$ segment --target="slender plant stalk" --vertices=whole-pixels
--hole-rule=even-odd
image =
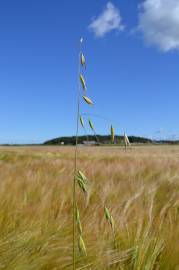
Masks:
[[[81,46],[82,42],[80,39],[80,46],[78,70],[78,88],[77,105],[77,115],[76,132],[75,150],[74,167],[74,172],[73,189],[73,270],[76,270],[76,262],[75,251],[76,233],[76,196],[76,181],[77,167],[77,163],[78,145],[78,139],[79,127],[80,109],[80,84],[79,80],[80,72],[80,64]]]
[[[126,134],[124,132],[124,139],[125,151],[127,150],[126,137],[125,139]]]
[[[100,142],[95,130],[94,131],[94,135],[98,144],[99,146],[100,144]]]
[[[82,96],[84,101],[89,105],[93,105],[93,104],[92,100],[88,97],[86,95],[86,84],[82,70],[87,67],[86,66],[85,58],[82,52],[82,46],[83,40],[81,37],[80,43],[79,58],[78,79],[78,85],[77,106],[77,114],[76,135],[75,151],[74,164],[74,170],[73,191],[72,199],[73,201],[73,264],[73,270],[76,270],[76,245],[77,227],[78,229],[78,245],[79,251],[81,256],[87,255],[85,243],[83,239],[81,222],[80,219],[80,214],[77,206],[76,189],[76,183],[77,181],[78,185],[82,192],[87,193],[88,189],[88,180],[81,170],[78,170],[77,166],[78,150],[79,127],[79,123],[81,123],[82,127],[84,128],[84,123],[82,117],[81,115],[80,117],[80,109],[81,89],[82,87],[83,94]]]

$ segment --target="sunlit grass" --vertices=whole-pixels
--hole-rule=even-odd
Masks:
[[[82,193],[77,191],[78,201],[83,229],[83,233],[88,255],[84,257],[78,256],[77,267],[85,269],[99,269],[148,270],[156,269],[175,270],[179,269],[179,165],[179,147],[140,147],[126,151],[122,148],[112,147],[79,147],[79,163],[90,180],[91,185],[89,193],[86,199]],[[72,217],[71,182],[73,178],[73,157],[74,149],[67,147],[37,147],[35,148],[1,148],[0,153],[0,269],[15,270],[45,270],[72,269]],[[111,213],[115,222],[115,247],[111,234],[110,225],[105,221],[104,212],[104,204],[109,202]]]

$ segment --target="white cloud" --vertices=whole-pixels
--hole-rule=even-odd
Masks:
[[[140,5],[139,22],[139,28],[143,33],[145,39],[148,44],[154,45],[158,47],[161,51],[166,52],[172,50],[179,50],[179,0],[146,0]]]
[[[98,17],[93,20],[89,26],[89,29],[94,32],[95,36],[98,37],[102,37],[107,33],[113,30],[117,30],[120,31],[124,29],[124,27],[122,24],[122,20],[119,9],[118,9],[110,2],[108,2],[105,9],[104,10]]]

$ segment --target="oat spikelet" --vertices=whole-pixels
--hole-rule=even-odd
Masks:
[[[85,57],[83,53],[81,53],[81,59],[80,59],[81,61],[81,65],[86,68],[86,64]]]
[[[86,181],[87,179],[87,178],[79,169],[78,173],[83,180]]]
[[[112,216],[109,211],[109,210],[105,205],[104,210],[104,211],[106,219],[110,224],[112,229],[114,230],[114,221]]]
[[[90,128],[94,131],[94,127],[93,124],[90,119],[88,120]]]
[[[80,79],[83,90],[86,91],[86,84],[82,74],[80,74]]]
[[[80,171],[78,171],[76,178],[76,180],[81,190],[85,193],[87,193],[87,182],[86,182],[87,180],[86,176]]]
[[[111,143],[114,144],[115,134],[115,132],[113,126],[111,124]]]
[[[76,220],[78,231],[81,236],[82,233],[82,227],[80,219],[80,214],[78,208],[76,208]]]
[[[81,235],[79,236],[79,240],[78,244],[80,253],[84,255],[87,255],[86,248],[84,241]]]
[[[93,104],[92,100],[87,97],[88,96],[83,96],[83,98],[87,104],[92,105],[93,105]]]
[[[80,116],[80,122],[82,127],[84,128],[84,122],[82,116]]]

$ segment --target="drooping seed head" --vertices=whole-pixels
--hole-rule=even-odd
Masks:
[[[80,74],[80,79],[83,90],[86,91],[86,84],[82,74]]]
[[[79,186],[81,190],[85,193],[87,193],[87,189],[86,184],[78,175],[76,178],[76,179]]]
[[[76,178],[76,180],[81,190],[85,193],[87,193],[87,182],[86,182],[87,180],[86,176],[80,171],[78,171]]]
[[[110,219],[110,214],[109,210],[105,205],[104,210],[105,216],[107,221],[111,220]]]
[[[76,222],[79,222],[80,218],[80,214],[78,208],[76,208]]]
[[[88,104],[91,105],[93,105],[93,103],[91,99],[86,96],[83,96],[84,101]]]
[[[86,248],[84,241],[81,235],[79,237],[78,245],[80,253],[84,255],[87,255]]]
[[[90,119],[88,120],[90,128],[94,131],[94,127],[93,124]]]
[[[80,214],[78,208],[76,208],[76,220],[78,231],[81,236],[82,233],[82,227],[80,219]]]
[[[87,180],[87,177],[83,174],[85,173],[82,173],[79,169],[78,173],[81,178],[85,181]]]
[[[86,64],[85,57],[83,53],[81,53],[81,60],[80,58],[81,62],[81,65],[84,67],[86,67]]]
[[[105,205],[104,210],[105,216],[107,221],[108,221],[111,226],[112,230],[114,230],[114,221],[112,216],[109,211],[109,210]]]
[[[82,116],[80,116],[80,122],[82,127],[84,128],[84,122]]]
[[[113,145],[115,137],[115,132],[113,126],[111,124],[111,142]]]

